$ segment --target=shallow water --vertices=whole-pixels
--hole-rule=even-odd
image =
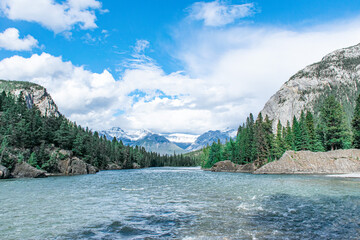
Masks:
[[[360,181],[356,179],[342,179],[323,176],[308,176],[260,175],[204,172],[197,168],[151,168],[138,170],[104,171],[94,175],[63,177],[54,177],[43,179],[17,179],[0,181],[0,239],[360,239]]]

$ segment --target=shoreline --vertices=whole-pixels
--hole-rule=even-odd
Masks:
[[[341,178],[360,178],[360,172],[356,172],[352,173],[338,174],[335,174],[327,175],[328,177]]]

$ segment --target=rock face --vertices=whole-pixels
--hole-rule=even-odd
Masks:
[[[46,177],[46,172],[42,170],[37,169],[33,167],[27,163],[25,162],[21,162],[23,163],[16,163],[14,168],[11,174],[12,174],[13,177],[18,178],[41,178]]]
[[[351,149],[349,150],[339,150],[327,152],[319,152],[301,151],[297,152],[293,151],[289,151],[285,152],[283,156],[278,160],[267,164],[258,169],[253,173],[258,174],[338,174],[347,173],[360,172],[360,149]]]
[[[60,114],[56,105],[51,97],[47,92],[46,89],[39,85],[33,83],[16,81],[8,81],[0,80],[0,92],[5,91],[6,93],[10,93],[17,97],[22,93],[26,102],[28,108],[32,108],[33,106],[37,106],[43,116],[53,116],[57,117],[61,115]]]
[[[245,172],[250,173],[254,171],[256,169],[254,164],[250,163],[251,164],[241,165],[235,164],[229,160],[225,160],[227,161],[221,161],[216,163],[210,170],[213,172]]]
[[[9,169],[1,165],[0,166],[0,179],[6,179],[10,177],[10,173]]]
[[[275,127],[279,119],[284,127],[289,120],[291,124],[293,116],[299,117],[302,110],[308,110],[318,114],[322,103],[325,98],[330,95],[334,95],[342,104],[349,120],[352,115],[354,110],[355,101],[360,92],[359,84],[360,82],[360,44],[347,48],[338,50],[331,53],[326,56],[319,62],[308,66],[294,75],[282,86],[278,92],[270,98],[261,112],[263,116],[268,115],[273,121],[273,127]]]
[[[98,170],[98,169],[91,165],[86,163],[78,158],[76,157],[71,157],[73,158],[68,158],[65,160],[60,160],[58,164],[58,166],[60,173],[67,175],[73,175],[90,174],[94,174],[99,171]]]

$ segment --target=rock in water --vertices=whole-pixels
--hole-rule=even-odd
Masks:
[[[6,179],[10,177],[10,173],[9,169],[1,165],[0,166],[0,179]]]
[[[11,174],[12,174],[13,177],[18,178],[41,178],[46,177],[46,171],[40,170],[33,167],[27,163],[25,162],[21,162],[23,163],[16,163],[14,168]]]
[[[344,108],[347,118],[351,119],[355,106],[356,99],[360,92],[360,44],[347,48],[338,50],[331,53],[326,56],[319,62],[311,65],[298,72],[287,81],[268,101],[261,112],[263,116],[267,115],[273,122],[273,129],[275,129],[279,119],[284,127],[289,120],[292,123],[293,116],[299,117],[302,110],[308,110],[318,114],[322,103],[325,98],[330,95],[334,95],[337,100],[341,102]]]
[[[222,161],[215,163],[213,167],[210,170],[213,172],[245,172],[250,173],[256,170],[254,163],[250,163],[245,165],[239,165],[234,163],[229,160],[225,160],[227,161]]]
[[[278,160],[267,164],[263,166],[254,172],[254,174],[338,174],[347,173],[360,172],[360,149],[350,149],[348,150],[339,150],[327,152],[319,152],[301,151],[297,152],[293,151],[289,151],[285,152],[283,156]]]

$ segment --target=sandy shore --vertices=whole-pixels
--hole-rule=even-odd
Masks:
[[[349,178],[360,178],[360,172],[356,172],[354,173],[344,174],[328,175],[330,177],[334,177]]]

